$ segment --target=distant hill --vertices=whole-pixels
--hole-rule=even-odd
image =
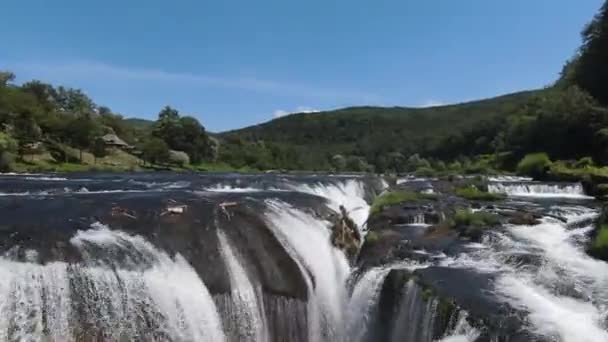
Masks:
[[[483,100],[451,105],[425,108],[390,107],[353,107],[324,112],[293,114],[261,124],[223,133],[218,136],[229,142],[239,139],[250,142],[261,141],[272,143],[286,144],[294,147],[311,148],[307,153],[338,153],[360,155],[367,155],[368,159],[379,152],[424,153],[447,136],[478,127],[486,122],[490,125],[496,125],[508,116],[518,112],[533,98],[545,90],[535,90],[515,93]]]
[[[126,124],[133,128],[143,130],[151,128],[155,121],[151,120],[144,119],[138,118],[128,118],[124,120]]]

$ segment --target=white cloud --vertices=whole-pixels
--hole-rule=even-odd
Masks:
[[[294,110],[292,111],[288,111],[280,109],[273,112],[273,117],[276,118],[282,117],[288,115],[302,113],[312,113],[319,112],[319,110],[308,107],[303,106],[299,106]]]
[[[434,107],[446,105],[446,103],[441,101],[433,100],[432,99],[424,102],[420,107],[425,108],[430,107]]]
[[[97,82],[142,82],[155,83],[169,86],[184,85],[206,87],[240,89],[282,95],[304,96],[314,98],[354,101],[359,100],[368,102],[379,98],[375,94],[353,90],[329,88],[301,84],[293,82],[282,82],[264,79],[247,77],[235,77],[213,76],[189,73],[170,72],[158,69],[119,66],[99,62],[83,61],[70,61],[72,62],[52,63],[27,62],[23,63],[4,63],[6,68],[18,74],[45,80],[64,82],[68,83],[86,80],[93,80]]]

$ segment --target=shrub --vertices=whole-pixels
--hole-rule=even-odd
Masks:
[[[436,176],[436,171],[429,167],[421,167],[417,169],[414,174],[418,177],[428,178]]]
[[[0,172],[7,172],[12,170],[13,169],[13,165],[15,158],[14,154],[13,154],[9,152],[0,152]]]
[[[379,234],[373,231],[369,231],[371,232],[368,232],[365,238],[365,242],[368,244],[374,244],[379,241]]]
[[[590,157],[584,157],[575,163],[574,167],[578,168],[582,168],[591,167],[595,165],[593,159]]]
[[[498,225],[500,221],[497,215],[483,211],[473,212],[469,209],[457,209],[452,222],[451,227],[459,231],[460,235],[470,238],[475,241],[479,241],[481,238],[485,229],[491,227]]]
[[[180,166],[184,166],[190,164],[190,159],[188,155],[184,152],[180,151],[170,150],[169,153],[169,162],[172,164]]]
[[[517,165],[517,173],[526,176],[530,176],[536,179],[542,179],[547,173],[552,164],[551,160],[546,153],[535,153],[526,155]]]
[[[13,153],[17,151],[18,143],[18,142],[9,135],[5,133],[1,132],[0,133],[0,152],[9,152]]]
[[[595,257],[608,261],[608,224],[602,223],[598,225],[598,231],[596,232],[589,249],[589,254]]]
[[[448,170],[456,172],[461,172],[462,168],[462,165],[459,161],[455,161],[451,163],[447,166]]]
[[[457,209],[454,218],[454,226],[494,226],[500,223],[497,215],[490,213],[482,211],[473,212],[469,209]]]
[[[471,185],[473,186],[459,188],[455,190],[456,195],[463,198],[468,200],[491,201],[496,201],[501,200],[505,198],[503,194],[497,194],[486,192],[479,190],[477,186]]]
[[[374,201],[370,209],[370,214],[375,214],[383,211],[385,207],[390,206],[396,205],[407,202],[415,202],[426,199],[431,200],[437,198],[432,194],[424,194],[406,191],[389,191],[377,197]]]

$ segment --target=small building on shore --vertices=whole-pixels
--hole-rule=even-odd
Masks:
[[[121,149],[124,150],[128,150],[132,149],[132,146],[127,143],[115,134],[110,133],[101,137],[101,138],[106,146],[106,147],[111,148]]]

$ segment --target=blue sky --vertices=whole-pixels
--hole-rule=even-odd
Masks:
[[[21,81],[36,79],[83,89],[98,102],[128,116],[154,118],[162,106],[169,104],[183,112],[198,117],[210,131],[220,131],[262,122],[295,111],[322,110],[354,105],[421,106],[465,101],[548,85],[556,78],[565,60],[574,54],[580,42],[579,33],[600,7],[604,0],[518,0],[502,1],[480,0],[365,0],[155,1],[26,0],[22,1],[4,1],[0,7],[3,19],[0,23],[0,69],[12,69]]]

